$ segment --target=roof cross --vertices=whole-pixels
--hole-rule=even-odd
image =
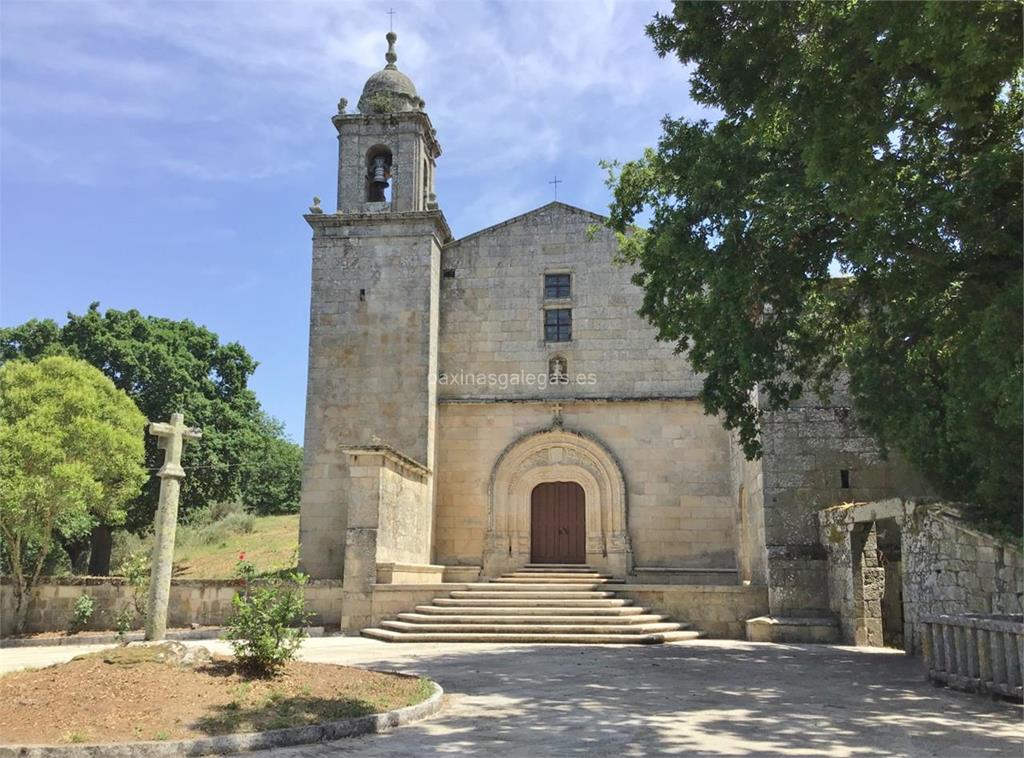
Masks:
[[[558,184],[563,183],[563,180],[558,179],[557,175],[555,175],[554,179],[547,183],[554,185],[554,199],[557,200]]]
[[[387,15],[389,15],[389,31],[393,31],[393,16],[396,14],[392,7],[388,12],[387,10]]]

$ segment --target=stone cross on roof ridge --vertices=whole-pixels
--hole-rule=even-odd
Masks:
[[[184,440],[200,438],[203,434],[199,428],[185,426],[183,413],[172,413],[170,422],[149,422],[149,433],[159,438],[157,446],[165,451],[164,464],[156,475],[160,477],[170,477],[185,478],[185,472],[181,465],[181,457]]]

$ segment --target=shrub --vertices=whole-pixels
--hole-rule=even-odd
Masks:
[[[136,614],[145,619],[146,614],[151,573],[151,557],[150,550],[145,547],[139,547],[133,552],[127,555],[120,566],[120,573],[126,580],[131,588],[133,605]]]
[[[179,526],[176,541],[178,545],[219,545],[225,543],[232,534],[250,534],[255,526],[255,516],[245,511],[240,503],[214,503],[194,510],[189,515],[186,523]]]
[[[141,535],[122,529],[114,531],[112,535],[111,566],[116,567],[118,571],[122,571],[122,566],[131,556],[141,550],[151,551],[153,541],[151,532]]]
[[[225,638],[231,640],[238,666],[251,674],[259,676],[272,676],[286,663],[293,659],[306,634],[304,627],[311,615],[304,610],[304,594],[302,588],[308,578],[303,574],[292,572],[282,577],[257,579],[255,566],[244,560],[243,553],[236,568],[236,574],[243,579],[243,589],[232,598],[234,613],[227,623]]]
[[[186,521],[189,526],[200,527],[222,521],[233,514],[245,512],[243,505],[238,502],[214,502],[192,510],[188,513]]]
[[[126,644],[126,635],[132,628],[135,615],[132,606],[125,606],[115,615],[115,624],[117,631],[118,642],[121,644]]]
[[[95,609],[92,597],[86,594],[82,594],[78,599],[75,604],[71,622],[69,626],[69,632],[72,633],[82,630],[88,625],[92,618]]]
[[[227,532],[235,534],[248,534],[252,532],[255,526],[255,521],[256,517],[253,514],[245,512],[235,512],[228,515],[220,521]]]

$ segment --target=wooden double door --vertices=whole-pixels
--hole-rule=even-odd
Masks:
[[[586,563],[586,551],[585,492],[577,482],[550,482],[537,485],[531,493],[531,563]]]

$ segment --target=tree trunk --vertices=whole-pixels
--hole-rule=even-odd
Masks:
[[[13,634],[22,634],[27,618],[29,602],[28,601],[28,594],[21,585],[22,583],[17,579],[15,579],[14,589],[15,601],[15,608]]]
[[[109,576],[110,570],[112,543],[112,534],[109,526],[101,525],[93,528],[91,535],[91,548],[88,572],[89,576]]]

